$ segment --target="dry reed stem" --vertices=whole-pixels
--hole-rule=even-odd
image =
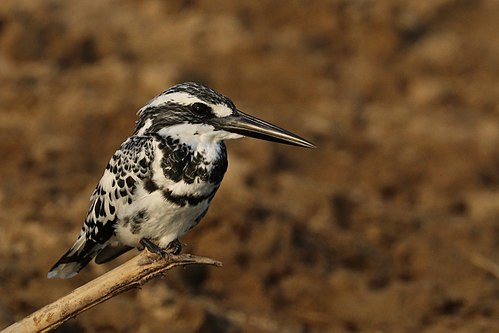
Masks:
[[[99,277],[76,289],[69,294],[44,307],[4,329],[0,333],[23,332],[48,332],[58,327],[64,322],[93,307],[125,291],[141,286],[154,277],[161,276],[167,271],[176,266],[182,266],[192,264],[203,264],[221,266],[221,262],[212,259],[185,254],[163,258],[144,250],[138,255],[111,271]]]

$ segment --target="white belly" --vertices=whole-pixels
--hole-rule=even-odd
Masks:
[[[152,193],[148,193],[136,200],[131,205],[127,205],[118,210],[117,214],[119,221],[116,228],[116,239],[121,243],[128,246],[137,247],[142,238],[146,238],[158,241],[158,245],[164,248],[172,241],[182,236],[196,223],[196,219],[209,207],[209,200],[204,200],[193,206],[188,204],[184,206],[180,206],[170,202],[163,196],[162,191],[159,190]],[[140,224],[134,224],[133,217],[137,215],[141,210],[147,212],[147,218]]]

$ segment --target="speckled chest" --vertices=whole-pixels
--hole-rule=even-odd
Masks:
[[[157,147],[161,154],[159,154],[161,159],[160,165],[165,178],[176,183],[182,181],[187,184],[200,183],[208,183],[214,185],[218,185],[222,180],[228,166],[226,148],[223,141],[204,148],[194,147],[193,146],[170,137],[159,137]]]
[[[152,141],[152,158],[149,165],[149,172],[140,181],[133,202],[121,211],[121,223],[117,229],[118,237],[122,243],[135,246],[139,239],[143,237],[159,241],[160,246],[165,246],[171,241],[183,235],[200,221],[206,213],[210,203],[219,187],[227,167],[226,149],[224,143],[213,143],[198,146],[190,144],[168,137],[164,137],[157,135]]]

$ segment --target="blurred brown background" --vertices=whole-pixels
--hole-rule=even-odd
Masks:
[[[59,332],[494,332],[499,326],[499,280],[491,271],[499,262],[499,2],[495,0],[381,1],[358,0],[306,1],[160,1],[156,0],[54,1],[1,0],[0,13],[0,327],[4,327],[123,262],[124,258],[104,266],[91,265],[72,280],[46,280],[47,271],[75,240],[85,216],[90,195],[115,149],[133,130],[136,111],[148,100],[178,81],[201,81],[231,97],[240,109],[289,129],[318,144],[316,150],[307,150],[248,139],[229,142],[229,170],[205,220],[184,239],[184,251],[223,260],[224,268],[194,267],[173,270],[167,277],[104,303],[62,326]]]

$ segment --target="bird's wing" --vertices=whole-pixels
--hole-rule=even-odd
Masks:
[[[48,277],[54,277],[69,278],[75,275],[97,255],[106,246],[108,241],[114,233],[116,224],[118,220],[117,210],[133,202],[136,192],[138,182],[150,175],[150,165],[154,158],[153,138],[146,136],[133,136],[126,140],[113,156],[107,166],[104,174],[93,193],[90,199],[91,204],[86,219],[79,236],[75,243],[48,273]]]

